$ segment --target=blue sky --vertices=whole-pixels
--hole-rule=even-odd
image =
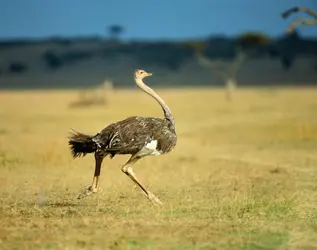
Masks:
[[[295,16],[285,20],[280,17],[280,13],[290,7],[298,5],[317,9],[317,0],[268,0],[264,1],[256,0],[158,0],[66,0],[47,1],[43,0],[1,0],[0,17],[0,38],[61,36],[106,35],[106,27],[112,24],[119,24],[125,27],[123,39],[176,39],[200,37],[216,34],[234,35],[244,31],[257,30],[273,36],[281,35],[287,25]],[[303,27],[299,32],[304,36],[317,36],[317,27]]]

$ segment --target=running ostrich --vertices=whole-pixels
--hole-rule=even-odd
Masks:
[[[166,154],[172,150],[175,146],[177,141],[177,137],[175,129],[175,122],[170,109],[165,103],[161,97],[143,82],[143,78],[153,75],[143,70],[135,70],[134,77],[135,82],[139,88],[152,97],[159,103],[163,110],[164,114],[164,119],[152,117],[147,117],[133,116],[109,125],[100,132],[93,136],[88,135],[74,131],[70,134],[69,143],[73,158],[84,156],[89,153],[94,153],[95,161],[95,170],[92,185],[87,187],[77,198],[80,199],[97,192],[99,187],[99,180],[101,165],[104,158],[109,155],[111,159],[117,154],[130,154],[131,158],[123,165],[121,169],[136,185],[140,187],[143,192],[148,199],[153,202],[161,205],[162,203],[157,197],[143,186],[134,174],[132,167],[137,161],[146,156],[158,156],[162,154]]]
[[[296,18],[289,26],[286,32],[287,33],[291,33],[295,30],[297,26],[302,25],[317,25],[317,12],[314,11],[306,7],[300,7],[296,6],[289,9],[282,13],[282,16],[284,19],[288,17],[294,13],[301,12],[305,13],[314,18],[312,19]]]

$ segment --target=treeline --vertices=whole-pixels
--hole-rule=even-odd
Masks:
[[[196,44],[204,46],[206,55],[211,58],[232,58],[239,43],[237,38],[230,38],[218,36],[203,40],[199,40],[175,42],[130,42],[126,43],[118,41],[110,41],[99,38],[53,38],[40,41],[32,40],[0,41],[0,51],[8,49],[20,48],[30,49],[30,46],[47,46],[38,59],[50,70],[56,70],[83,61],[95,58],[114,59],[122,55],[129,56],[141,64],[148,65],[155,65],[166,68],[170,70],[177,70],[185,60],[192,59]],[[276,39],[272,39],[264,46],[260,46],[254,56],[268,55],[276,58],[280,58],[282,64],[287,70],[295,59],[296,55],[305,54],[317,55],[317,40],[302,39],[295,33],[294,35],[286,36]],[[7,57],[2,62],[0,72],[3,74],[22,74],[29,70],[33,65],[28,65],[28,59],[21,55],[21,60],[11,60]]]
[[[118,81],[123,85],[129,82],[130,76],[124,77],[120,75],[120,69],[130,72],[133,68],[138,66],[163,70],[167,71],[171,74],[177,75],[183,65],[188,65],[188,62],[197,62],[196,57],[197,52],[201,53],[210,60],[234,60],[238,53],[249,51],[252,46],[252,53],[248,54],[248,58],[271,58],[279,62],[283,70],[291,70],[298,57],[317,57],[317,40],[301,38],[297,33],[287,34],[274,39],[263,34],[255,32],[249,32],[236,37],[214,36],[204,39],[195,39],[188,41],[157,41],[153,42],[143,41],[133,41],[125,42],[118,38],[86,37],[78,37],[70,38],[54,37],[41,40],[12,40],[0,41],[0,87],[35,85],[40,85],[39,79],[43,79],[42,84],[51,85],[53,81],[72,83],[76,86],[76,82],[83,85],[89,81],[95,82],[110,77],[114,82]],[[36,78],[39,74],[41,78]],[[124,64],[126,66],[118,66]]]

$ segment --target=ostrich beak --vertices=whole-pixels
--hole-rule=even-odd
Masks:
[[[152,73],[147,73],[146,76],[152,76]]]

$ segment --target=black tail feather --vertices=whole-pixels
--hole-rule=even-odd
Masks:
[[[68,141],[73,158],[84,156],[89,153],[92,153],[96,151],[97,147],[96,143],[93,140],[93,136],[88,135],[74,131],[73,131],[69,137],[69,143]]]

